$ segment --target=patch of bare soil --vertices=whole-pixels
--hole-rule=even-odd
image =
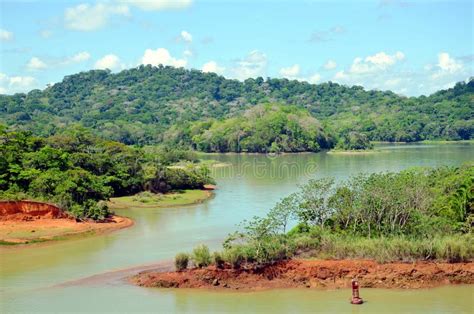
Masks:
[[[474,263],[438,263],[428,262],[380,264],[369,260],[289,260],[259,269],[232,269],[228,266],[221,270],[213,266],[201,269],[190,269],[180,272],[166,272],[148,271],[140,273],[129,280],[136,285],[147,287],[176,288],[195,288],[218,289],[253,290],[280,288],[325,288],[329,289],[350,288],[351,279],[357,279],[361,287],[370,288],[425,288],[448,284],[474,284]]]
[[[99,222],[90,221],[78,222],[56,206],[52,204],[30,201],[9,201],[7,202],[0,202],[0,241],[7,243],[25,243],[40,242],[87,233],[100,234],[128,227],[133,225],[133,221],[129,218],[117,216],[112,216],[103,221]]]

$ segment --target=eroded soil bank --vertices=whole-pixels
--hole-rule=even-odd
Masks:
[[[278,288],[322,288],[333,289],[350,287],[351,279],[358,278],[361,288],[426,288],[449,284],[474,284],[474,263],[438,263],[428,262],[379,264],[373,261],[365,260],[290,260],[257,270],[233,269],[229,268],[219,269],[213,266],[201,269],[190,269],[180,272],[145,271],[131,278],[132,283],[146,287],[227,289],[242,290],[258,290]]]
[[[10,201],[5,202],[0,202],[0,240],[1,244],[24,244],[48,241],[86,234],[100,234],[128,227],[133,225],[133,221],[129,218],[117,216],[112,216],[101,222],[95,222],[91,221],[79,222],[68,215],[59,208],[52,204],[30,201]]]

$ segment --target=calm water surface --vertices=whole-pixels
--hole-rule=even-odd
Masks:
[[[233,166],[215,169],[214,174],[219,188],[213,198],[202,204],[187,207],[163,209],[136,209],[122,210],[117,213],[133,218],[136,222],[134,227],[103,236],[61,242],[24,249],[0,249],[0,313],[17,312],[117,312],[222,312],[245,313],[256,312],[289,313],[305,312],[394,313],[472,313],[474,293],[473,286],[461,286],[411,291],[363,289],[363,297],[369,301],[361,307],[350,306],[347,302],[350,292],[346,290],[327,291],[309,290],[283,290],[252,293],[215,293],[202,291],[145,289],[129,285],[121,278],[111,278],[64,286],[63,283],[103,273],[172,259],[177,252],[189,250],[198,243],[206,243],[217,250],[221,241],[242,220],[257,215],[262,215],[281,198],[297,189],[297,185],[316,177],[333,176],[339,181],[361,172],[397,171],[415,166],[457,165],[474,159],[474,144],[449,144],[445,145],[380,145],[380,153],[349,155],[341,155],[324,153],[274,156],[250,155],[214,155],[205,157],[229,163]]]

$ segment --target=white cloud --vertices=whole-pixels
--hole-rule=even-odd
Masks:
[[[402,79],[400,78],[391,78],[393,79],[389,79],[385,81],[385,85],[390,88],[392,88],[398,85],[402,82]]]
[[[80,31],[93,31],[104,27],[112,16],[129,16],[130,14],[128,6],[124,5],[117,5],[109,3],[98,3],[94,5],[86,4],[85,3],[66,9],[64,17],[65,26],[70,29]]]
[[[37,57],[32,57],[28,63],[26,64],[27,69],[32,71],[45,69],[47,68],[47,64],[43,61]]]
[[[170,9],[183,9],[190,6],[192,4],[192,0],[118,0],[120,2],[134,6],[143,10],[150,11],[156,11]]]
[[[348,69],[339,71],[335,73],[333,80],[339,83],[350,85],[361,85],[368,89],[393,89],[397,88],[396,92],[405,93],[406,89],[401,86],[404,83],[408,85],[413,74],[409,72],[401,72],[397,66],[402,61],[406,58],[403,52],[398,51],[392,54],[388,54],[382,51],[364,58],[356,57]]]
[[[88,52],[84,51],[71,56],[66,57],[62,58],[51,58],[46,61],[42,60],[37,57],[32,57],[27,64],[26,67],[29,71],[43,70],[47,68],[53,68],[62,66],[66,66],[83,62],[89,60],[91,56]]]
[[[146,65],[149,64],[156,66],[160,64],[173,66],[176,67],[185,67],[187,63],[187,59],[177,59],[171,56],[168,50],[164,48],[159,48],[155,50],[150,49],[146,49],[141,61],[141,63]]]
[[[192,35],[188,32],[184,30],[182,31],[181,31],[179,39],[185,42],[190,43],[192,42]]]
[[[120,63],[120,58],[117,56],[113,54],[108,54],[96,61],[94,68],[99,69],[104,69],[117,70],[123,67]]]
[[[359,57],[355,58],[352,64],[349,72],[353,74],[360,74],[371,73],[379,71],[383,71],[392,66],[399,61],[402,61],[406,56],[401,52],[397,52],[393,55],[389,55],[384,52],[380,52],[372,56],[369,56],[364,59]]]
[[[236,78],[240,80],[244,80],[248,78],[260,76],[264,75],[266,71],[267,61],[267,56],[263,53],[257,50],[253,50],[244,58],[236,61],[236,65],[231,69],[231,75]]]
[[[281,68],[279,72],[282,77],[292,80],[305,81],[311,83],[311,84],[315,84],[321,81],[321,76],[319,73],[315,73],[309,77],[305,76],[301,76],[301,69],[299,65],[295,64],[289,67]]]
[[[449,56],[449,54],[445,52],[442,52],[438,54],[438,67],[443,71],[449,72],[450,73],[454,73],[462,69],[462,64]]]
[[[0,29],[0,40],[3,41],[9,41],[13,40],[14,36],[13,33],[4,29]]]
[[[455,58],[444,52],[440,52],[437,57],[437,60],[419,68],[411,69],[405,64],[401,67],[401,61],[405,59],[405,55],[401,51],[391,55],[381,52],[364,58],[355,58],[352,64],[345,70],[338,71],[333,78],[334,81],[342,84],[353,85],[361,85],[368,89],[374,89],[391,90],[397,93],[409,95],[428,95],[441,89],[445,89],[452,86],[456,82],[462,81],[469,77],[473,76],[471,65],[469,59]]]
[[[224,67],[220,67],[215,61],[209,61],[202,66],[202,71],[205,72],[213,72],[217,74],[223,74],[225,70],[225,68]]]
[[[112,17],[131,17],[130,8],[133,7],[147,11],[155,11],[173,9],[184,9],[192,4],[192,0],[111,0],[99,2],[94,5],[83,3],[77,5],[66,9],[64,15],[64,23],[66,28],[79,31],[93,31],[104,27]]]
[[[329,60],[323,65],[325,66],[323,66],[325,70],[332,70],[336,68],[337,67],[337,63],[333,60]]]
[[[191,50],[187,49],[183,52],[183,55],[186,57],[191,57],[193,56],[193,52]]]
[[[335,79],[338,80],[346,79],[347,77],[347,73],[346,75],[345,71],[338,71],[334,76]]]
[[[34,77],[28,76],[9,76],[3,73],[0,73],[0,93],[5,94],[11,94],[21,92],[27,92],[34,88],[38,86],[38,82]]]
[[[456,76],[458,74],[465,72],[465,70],[462,62],[452,58],[449,54],[445,52],[438,53],[438,63],[435,65],[428,65],[424,67],[428,71],[432,70],[431,79],[434,80],[445,79],[449,80],[452,79],[452,76]],[[472,76],[472,73],[469,75]]]
[[[369,62],[380,67],[384,68],[392,65],[396,62],[404,59],[405,57],[403,53],[399,51],[392,55],[388,55],[384,52],[380,52],[372,56],[370,56],[366,57],[365,62]]]
[[[67,63],[78,63],[89,60],[91,56],[90,55],[88,52],[84,51],[76,54],[71,57],[67,58]]]
[[[281,68],[279,73],[280,73],[281,76],[288,78],[293,78],[297,77],[300,73],[300,67],[298,64],[294,64],[293,66]]]
[[[320,82],[321,80],[321,75],[317,73],[311,76],[307,79],[305,80],[312,84],[315,84]]]

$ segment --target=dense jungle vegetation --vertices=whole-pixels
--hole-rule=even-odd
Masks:
[[[468,261],[474,258],[474,238],[472,234],[474,223],[474,165],[467,164],[460,167],[415,168],[396,173],[361,174],[337,185],[332,178],[311,180],[296,192],[284,198],[271,209],[265,217],[257,217],[243,222],[239,231],[231,235],[224,243],[224,250],[210,255],[206,247],[200,246],[189,256],[182,254],[177,256],[176,265],[182,269],[184,257],[190,257],[196,266],[214,263],[219,266],[226,262],[234,267],[245,265],[260,266],[297,255],[307,257],[330,258],[373,258],[381,261],[446,260],[452,262]]]
[[[10,131],[0,125],[0,199],[36,199],[55,203],[78,219],[87,219],[102,220],[110,214],[105,202],[109,197],[129,195],[146,190],[154,192],[166,192],[170,190],[202,188],[204,184],[214,183],[206,167],[195,163],[197,160],[193,153],[163,148],[136,148],[120,143],[99,138],[93,135],[86,129],[76,128],[45,138],[37,137],[26,131]],[[188,162],[187,167],[173,168],[168,166],[183,160]]]
[[[257,152],[261,153],[272,152],[316,152],[334,147],[335,139],[324,130],[320,123],[305,110],[292,106],[286,106],[271,104],[258,105],[246,110],[240,116],[223,120],[211,120],[173,127],[165,133],[165,143],[172,146],[189,147],[199,151],[210,152]]]
[[[174,142],[183,144],[205,151],[314,151],[341,141],[340,148],[359,147],[360,142],[353,145],[344,144],[349,139],[366,139],[370,141],[395,141],[408,142],[439,139],[452,140],[465,140],[473,138],[474,120],[474,79],[458,83],[452,88],[437,92],[429,96],[403,97],[389,91],[367,91],[359,86],[348,87],[331,82],[315,85],[295,80],[264,78],[247,79],[243,82],[227,79],[212,73],[169,67],[140,66],[114,74],[106,70],[95,70],[67,76],[60,82],[41,90],[33,90],[26,94],[0,95],[0,122],[16,130],[28,130],[39,136],[50,136],[61,132],[67,127],[78,125],[92,129],[97,136],[127,144],[154,144],[166,141],[171,127]],[[255,114],[260,110],[270,110],[272,117],[254,118],[245,122],[247,114]],[[262,109],[262,104],[275,103],[284,106],[294,106],[306,111],[290,108]],[[281,126],[282,120],[292,125],[286,128]],[[238,129],[237,124],[243,124],[242,129]],[[317,137],[308,140],[308,135]]]

